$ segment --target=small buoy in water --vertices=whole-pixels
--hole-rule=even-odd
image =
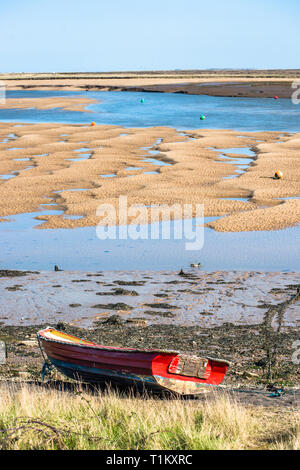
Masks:
[[[274,176],[276,180],[277,179],[282,179],[283,175],[283,173],[279,170],[277,171],[276,171]]]
[[[95,126],[95,122],[91,122],[91,126]]]
[[[277,99],[278,99],[278,96],[276,95],[272,98]]]
[[[144,103],[145,101],[145,99],[143,97],[141,100],[141,103]]]
[[[192,263],[191,266],[192,267],[196,268],[201,267],[201,263],[200,262],[198,263]]]
[[[205,120],[206,117],[203,115],[201,115],[200,120]]]

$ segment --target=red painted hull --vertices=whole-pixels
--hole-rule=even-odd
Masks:
[[[48,328],[37,333],[40,344],[52,364],[67,376],[89,382],[108,382],[127,385],[135,385],[139,388],[155,390],[170,390],[180,394],[194,394],[203,391],[205,386],[216,386],[222,382],[228,367],[228,361],[213,359],[203,359],[181,354],[174,351],[150,350],[139,350],[128,348],[105,347],[64,333],[50,328]]]

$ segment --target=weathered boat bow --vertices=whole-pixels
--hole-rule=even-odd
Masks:
[[[214,358],[203,358],[174,351],[147,349],[124,348],[104,346],[73,336],[49,327],[37,333],[39,343],[52,365],[68,377],[90,383],[110,383],[122,386],[134,386],[141,390],[147,390],[156,392],[168,390],[181,395],[192,395],[207,391],[221,383],[225,375],[229,364],[228,361]]]

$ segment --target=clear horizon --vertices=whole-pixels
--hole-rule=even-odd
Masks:
[[[184,5],[178,0],[153,1],[149,4],[142,5],[136,0],[114,0],[109,3],[92,0],[84,4],[78,0],[26,0],[13,0],[1,4],[0,35],[2,46],[0,56],[0,73],[98,72],[195,70],[222,69],[299,69],[297,47],[299,40],[300,4],[295,0],[243,0],[215,1],[211,4],[200,0],[187,0]]]
[[[1,72],[1,74],[52,74],[50,73],[57,74],[94,74],[127,73],[142,73],[173,72],[192,72],[219,71],[245,71],[249,70],[256,71],[270,71],[274,70],[295,71],[300,71],[300,65],[299,67],[291,68],[287,67],[287,68],[276,67],[272,68],[257,68],[253,67],[235,68],[207,68],[191,69],[187,68],[175,69],[158,69],[128,70],[125,69],[121,70],[92,70],[78,71],[80,70],[65,71],[63,70],[55,72],[50,72],[44,71],[34,72],[29,70],[27,71]]]

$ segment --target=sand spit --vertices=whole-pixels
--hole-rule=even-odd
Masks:
[[[98,100],[86,98],[70,97],[66,98],[56,97],[49,98],[20,98],[22,99],[7,98],[5,104],[0,104],[0,109],[4,108],[17,109],[27,109],[32,108],[44,110],[50,109],[59,108],[70,111],[80,111],[89,112],[89,110],[85,107],[98,101]]]
[[[95,126],[85,125],[0,123],[0,221],[14,215],[45,210],[44,204],[53,204],[52,208],[64,211],[61,215],[44,215],[38,218],[44,221],[39,228],[66,228],[95,226],[100,223],[118,224],[121,220],[112,218],[103,220],[95,214],[98,207],[102,203],[111,204],[118,210],[120,196],[128,196],[128,205],[141,204],[148,206],[149,222],[151,206],[163,204],[194,204],[205,204],[205,216],[223,217],[209,225],[218,231],[271,230],[296,225],[300,220],[300,199],[285,199],[300,196],[300,161],[298,154],[300,147],[300,134],[285,134],[274,132],[240,133],[228,130],[195,130],[183,133],[167,127],[128,129],[116,126]],[[242,152],[246,148],[252,148],[253,158],[242,174],[236,173],[237,167],[234,163],[237,156],[242,160],[247,157]],[[277,169],[281,169],[285,177],[281,180],[276,180],[272,177]],[[139,214],[129,215],[128,223],[136,221]],[[65,219],[65,215],[82,217],[77,219]],[[241,149],[241,154],[230,152],[237,147]],[[158,214],[156,219],[165,217]],[[224,159],[224,152],[228,158]]]
[[[87,73],[80,73],[0,74],[0,80],[4,81],[7,89],[79,90],[126,91],[149,91],[194,94],[199,94],[215,96],[258,97],[272,97],[276,95],[280,98],[290,98],[293,90],[291,86],[293,81],[300,78],[300,70],[189,70],[177,70],[179,71],[137,72]]]

